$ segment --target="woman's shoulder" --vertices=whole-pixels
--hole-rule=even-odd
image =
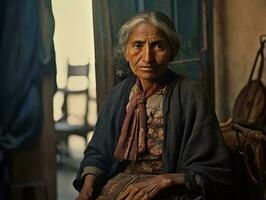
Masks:
[[[205,101],[210,98],[208,93],[207,90],[202,83],[189,77],[183,76],[179,76],[177,80],[174,85],[172,93],[174,94],[171,96],[177,97],[178,95],[181,101],[181,102],[185,102],[189,103],[187,101],[191,102],[192,101]]]
[[[167,75],[170,81],[170,85],[171,83],[174,87],[175,88],[182,89],[186,91],[196,90],[199,89],[203,89],[203,88],[202,84],[198,81],[191,78],[187,76],[178,74],[173,71],[169,69],[167,73],[169,74]]]
[[[107,95],[108,98],[113,98],[118,97],[122,95],[125,95],[129,93],[131,88],[134,84],[136,80],[137,79],[133,76],[129,77],[115,85],[110,91]]]
[[[114,111],[124,106],[128,100],[130,90],[134,83],[134,78],[130,77],[131,78],[128,78],[115,85],[107,94],[104,100],[101,110],[101,112],[106,109],[110,111],[110,110]]]
[[[181,86],[181,89],[182,87],[184,91],[189,91],[187,92],[191,91],[189,92],[194,91],[204,91],[205,89],[202,83],[189,77],[183,77],[180,82]]]

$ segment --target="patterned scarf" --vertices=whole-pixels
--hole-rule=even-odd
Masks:
[[[121,133],[119,139],[114,155],[118,160],[133,160],[133,161],[137,160],[137,155],[145,152],[147,148],[146,145],[147,135],[146,137],[147,131],[147,127],[146,100],[151,96],[161,89],[164,86],[160,84],[154,84],[148,91],[144,91],[138,78],[136,84],[137,87],[136,92],[133,96],[129,102],[126,115],[122,125]]]

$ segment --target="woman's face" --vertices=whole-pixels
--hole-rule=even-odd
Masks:
[[[165,72],[167,68],[168,63],[170,60],[170,49],[168,44],[163,36],[160,32],[158,28],[153,25],[149,23],[141,23],[134,28],[130,34],[127,45],[124,55],[126,59],[129,63],[132,71],[140,80],[149,81],[154,81],[161,77]]]

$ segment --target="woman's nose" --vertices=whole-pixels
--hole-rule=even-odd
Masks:
[[[154,58],[152,50],[149,45],[146,45],[144,49],[143,48],[143,53],[142,57],[143,61],[147,64],[151,64],[149,63],[153,62]]]

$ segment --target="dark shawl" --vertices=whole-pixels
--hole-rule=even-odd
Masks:
[[[164,99],[164,105],[165,135],[163,153],[163,162],[165,166],[164,171],[168,173],[183,172],[196,173],[204,177],[204,184],[201,186],[205,196],[213,199],[212,194],[223,191],[221,190],[230,184],[230,171],[228,155],[222,136],[219,129],[219,125],[211,104],[205,91],[201,85],[195,81],[187,78],[181,77],[169,71],[169,79],[172,80]],[[115,87],[107,98],[99,115],[95,130],[94,135],[85,152],[85,156],[82,162],[76,178],[74,181],[74,187],[79,191],[82,186],[82,178],[81,176],[83,168],[87,166],[94,166],[102,170],[104,173],[100,180],[107,180],[121,171],[124,163],[116,160],[113,156],[116,145],[118,140],[121,127],[125,114],[131,88],[135,82],[135,77],[127,79]]]

